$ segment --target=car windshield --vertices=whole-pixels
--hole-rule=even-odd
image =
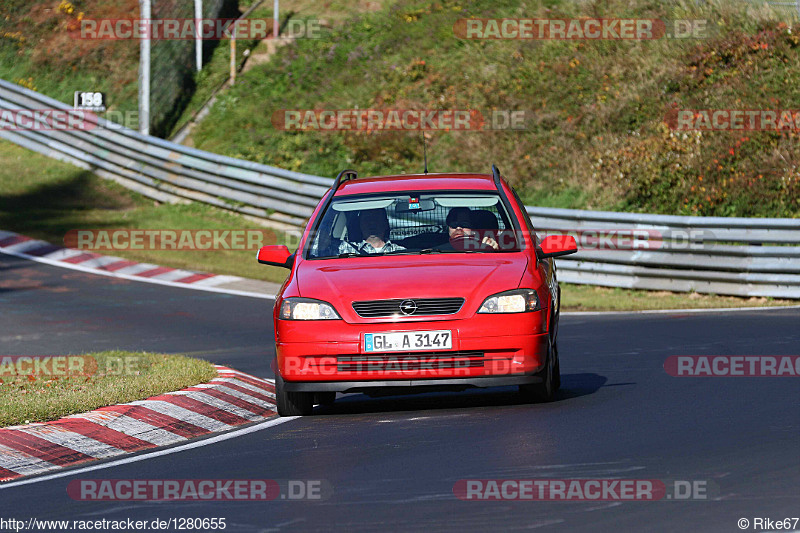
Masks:
[[[519,250],[519,244],[508,214],[498,193],[429,192],[407,193],[409,192],[335,198],[324,214],[315,232],[309,237],[306,257],[310,259],[356,257],[360,256],[443,253],[493,253]]]

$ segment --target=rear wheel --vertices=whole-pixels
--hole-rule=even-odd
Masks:
[[[527,403],[540,403],[549,402],[554,399],[556,387],[556,364],[557,353],[548,341],[548,348],[544,368],[534,376],[540,377],[543,380],[539,383],[519,385],[519,393],[522,400]],[[560,385],[560,376],[558,380]]]
[[[276,372],[275,384],[276,388],[276,399],[278,414],[281,416],[303,416],[312,414],[313,407],[314,393],[308,392],[300,392],[286,391],[284,382],[279,372]]]

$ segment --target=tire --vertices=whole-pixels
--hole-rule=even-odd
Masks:
[[[315,393],[314,403],[324,406],[330,406],[334,404],[336,396],[336,393],[331,391],[324,392],[319,392]]]
[[[519,394],[523,402],[528,403],[544,403],[552,401],[555,396],[555,375],[556,355],[552,345],[548,341],[548,348],[546,356],[546,360],[544,368],[534,376],[542,378],[542,383],[527,384],[519,386]]]
[[[281,416],[306,416],[312,413],[313,407],[314,393],[308,392],[294,392],[286,391],[284,387],[284,382],[279,372],[276,372],[275,382],[276,390],[276,399],[278,414]]]
[[[559,310],[556,316],[555,325],[553,333],[553,346],[552,350],[554,355],[555,364],[553,374],[553,380],[554,392],[559,390],[561,386],[560,363],[557,340],[560,312],[561,290],[559,286],[558,293],[558,300],[557,309]]]
[[[559,358],[557,342],[553,347],[553,352],[555,360],[554,368],[553,373],[553,386],[554,392],[558,391],[561,386],[560,363],[560,358]]]

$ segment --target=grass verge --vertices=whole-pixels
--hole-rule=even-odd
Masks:
[[[209,362],[178,355],[169,355],[140,352],[109,351],[88,354],[79,358],[69,359],[82,361],[74,371],[53,371],[53,362],[47,363],[50,374],[18,374],[17,370],[28,371],[33,363],[0,358],[0,427],[55,420],[64,416],[90,411],[105,406],[130,402],[173,391],[209,381],[217,375],[216,369]]]
[[[125,19],[139,16],[138,0],[3,0],[0,4],[0,78],[16,83],[71,105],[76,90],[105,92],[109,112],[99,114],[136,130],[138,103],[137,81],[140,43],[134,39],[79,39],[81,21],[96,19]],[[218,42],[206,41],[204,47],[204,68],[199,72],[194,71],[194,44],[189,40],[175,41],[155,40],[151,49],[153,77],[151,112],[151,132],[166,137],[185,123],[226,79],[229,71],[230,42],[225,40]],[[335,0],[313,10],[334,21],[346,19],[378,2],[363,0]],[[191,18],[193,13],[192,1],[153,2],[153,18]],[[255,0],[226,1],[219,18],[234,18],[254,4]],[[285,0],[279,3],[284,14],[308,9],[314,0]],[[238,39],[236,64],[241,64],[244,53],[258,44],[257,40]],[[263,6],[253,13],[253,17],[272,18],[272,2],[263,2]],[[205,2],[206,17],[213,2]]]
[[[153,229],[264,229],[242,216],[198,203],[184,204],[159,204],[81,169],[26,150],[5,141],[0,141],[0,228],[61,245],[65,235],[70,229],[117,229],[122,228]],[[258,264],[255,260],[255,250],[200,250],[196,251],[121,250],[104,253],[130,260],[180,268],[247,277],[280,283],[286,278],[287,270]],[[282,232],[276,231],[265,238],[265,244],[284,243],[287,237]]]
[[[709,295],[696,293],[677,293],[662,291],[635,290],[584,285],[577,285],[562,283],[562,311],[628,311],[674,309],[703,309],[749,307],[779,306],[798,305],[798,301],[758,297],[745,298],[732,296]]]
[[[192,133],[197,148],[312,174],[333,176],[344,167],[356,168],[363,176],[422,171],[423,151],[418,131],[285,131],[273,123],[273,116],[282,117],[281,110],[396,109],[476,110],[488,119],[491,111],[525,111],[525,130],[431,131],[427,152],[431,171],[486,171],[495,161],[528,204],[548,206],[688,215],[771,217],[800,217],[800,179],[797,131],[671,131],[666,115],[674,109],[776,109],[800,99],[800,45],[794,14],[760,2],[667,0],[662,2],[539,0],[524,2],[520,0],[398,0],[333,27],[317,39],[300,39],[278,50],[270,61],[249,71],[219,97],[207,118]],[[456,37],[453,24],[464,18],[516,18],[521,16],[542,19],[615,18],[707,21],[708,33],[698,39],[609,40],[469,40]],[[297,16],[311,17],[326,4],[318,1]]]
[[[174,136],[178,131],[189,123],[222,84],[229,80],[230,68],[230,41],[224,41],[214,49],[202,70],[194,75],[194,90],[181,114],[177,119],[167,138]],[[349,19],[361,13],[377,10],[387,0],[335,0],[322,3],[315,0],[284,0],[280,5],[280,14],[283,31],[287,31],[286,18],[292,16],[302,16],[313,13],[320,23],[336,27],[341,26]],[[272,56],[269,52],[272,36],[270,26],[269,37],[263,40],[237,40],[235,64],[238,70],[243,63],[246,56],[250,56],[249,62],[263,63],[263,58],[257,56]],[[247,18],[252,19],[273,19],[273,2],[263,2]],[[239,10],[244,12],[257,1],[240,1]],[[183,143],[192,147],[193,141],[191,134]]]
[[[146,199],[114,183],[72,166],[29,151],[7,142],[0,141],[0,202],[0,229],[10,230],[60,245],[69,229],[110,229],[115,228],[160,229],[250,229],[258,227],[255,223],[243,217],[202,204],[175,205],[161,204]],[[733,297],[618,289],[580,285],[564,285],[562,304],[564,310],[589,311],[760,306],[797,304],[790,300],[750,299]],[[289,272],[285,269],[260,265],[254,260],[254,250],[228,250],[199,251],[122,250],[107,254],[142,262],[150,262],[165,266],[241,276],[249,278],[281,283]],[[286,243],[286,235],[276,231],[275,242]]]

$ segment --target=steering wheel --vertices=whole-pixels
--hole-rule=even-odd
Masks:
[[[475,235],[467,235],[463,234],[449,239],[450,243],[455,250],[462,251],[474,251],[483,249],[485,245],[479,241]]]

